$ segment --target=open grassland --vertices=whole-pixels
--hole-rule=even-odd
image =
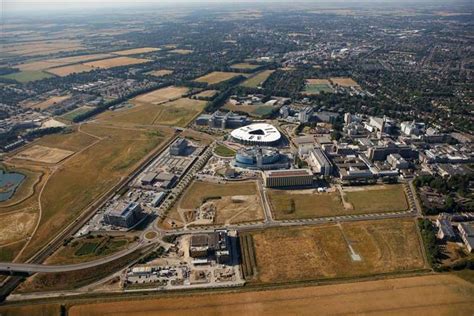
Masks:
[[[49,74],[42,71],[22,71],[20,72],[0,76],[2,78],[14,80],[21,83],[26,83],[28,82],[40,80],[53,77]]]
[[[348,214],[352,214],[350,211],[346,212],[343,205],[339,193],[305,193],[305,191],[297,192],[277,190],[269,190],[268,195],[272,208],[275,219],[281,220],[288,219],[298,219],[322,217],[336,216]],[[294,208],[292,205],[294,202]]]
[[[85,147],[63,163],[50,177],[43,191],[41,200],[42,212],[38,229],[29,244],[22,259],[43,245],[62,229],[74,220],[92,203],[109,190],[139,165],[142,160],[162,143],[169,135],[167,131],[150,128],[130,128],[110,127],[97,124],[83,124],[81,128],[81,133],[86,133],[95,136],[95,143]],[[58,143],[73,146],[66,140],[60,138],[73,138],[83,144],[82,139],[75,136],[78,132],[70,134],[55,135]]]
[[[256,75],[244,81],[241,85],[245,87],[254,88],[256,88],[263,85],[264,83],[268,78],[274,71],[275,70],[266,70],[256,74]]]
[[[98,119],[109,122],[148,125],[163,125],[185,127],[205,108],[207,102],[203,101],[185,98],[181,98],[176,100],[156,105],[155,104],[133,101],[137,106],[126,110],[120,111],[107,112],[99,116]]]
[[[47,147],[53,147],[55,148],[77,152],[89,145],[98,140],[94,137],[85,133],[76,131],[66,134],[56,134],[48,135],[37,140],[34,144]]]
[[[194,81],[204,83],[206,83],[210,85],[215,84],[229,80],[235,77],[240,75],[239,73],[229,72],[225,72],[215,71],[200,77],[194,80]]]
[[[92,109],[94,108],[90,106],[83,106],[78,108],[77,108],[61,116],[61,118],[66,119],[64,120],[70,121],[72,122],[76,117],[85,113],[86,113]]]
[[[96,260],[102,257],[107,256],[124,249],[133,241],[133,237],[119,236],[97,236],[95,237],[85,237],[72,240],[65,246],[63,246],[46,260],[45,264],[72,264]]]
[[[123,56],[132,55],[141,54],[159,51],[161,49],[159,48],[148,47],[144,47],[142,48],[138,48],[125,50],[117,51],[110,53],[113,54]]]
[[[410,271],[424,268],[425,264],[418,236],[416,223],[412,219],[396,220],[345,223],[338,225],[328,225],[316,227],[306,227],[278,228],[252,233],[257,265],[257,279],[252,281],[266,283],[273,283],[338,278],[346,278],[404,271]]]
[[[247,113],[249,115],[253,117],[260,118],[268,115],[272,113],[275,109],[275,107],[267,105],[234,105],[229,102],[225,104],[223,108],[230,111]]]
[[[195,97],[202,98],[213,98],[218,92],[218,90],[205,90],[195,95]]]
[[[232,183],[220,184],[198,181],[194,181],[182,197],[179,203],[179,207],[186,209],[193,209],[199,207],[204,201],[206,199],[214,197],[219,197],[239,195],[255,195],[257,191],[256,183],[252,182],[246,182]]]
[[[162,88],[136,97],[131,101],[138,103],[144,103],[159,104],[159,103],[179,98],[181,97],[190,90],[186,87],[169,86],[169,87]]]
[[[101,60],[84,63],[83,65],[95,68],[107,69],[121,66],[125,66],[145,63],[151,61],[147,59],[132,58],[130,57],[117,57],[115,58],[105,59]]]
[[[33,229],[36,223],[38,214],[33,210],[30,211],[26,210],[8,214],[0,215],[0,245],[6,245],[10,243],[17,242],[21,240],[26,238]]]
[[[89,72],[94,70],[94,68],[87,66],[83,64],[73,64],[75,65],[61,66],[63,67],[51,68],[46,70],[48,73],[53,74],[60,77],[64,77],[69,75],[75,73]]]
[[[51,97],[44,101],[37,103],[29,105],[26,107],[31,108],[43,110],[48,108],[56,104],[66,100],[70,98],[70,95],[66,95],[64,96],[55,96]]]
[[[346,77],[331,77],[330,79],[333,84],[336,85],[344,87],[359,87],[359,85],[353,79]]]
[[[398,184],[394,185],[375,186],[367,187],[358,187],[352,188],[344,187],[344,193],[348,202],[352,204],[354,209],[359,212],[367,212],[371,213],[378,212],[403,211],[408,209],[408,202],[402,185]]]
[[[65,159],[74,153],[74,152],[66,150],[56,148],[52,148],[39,145],[34,145],[20,152],[13,157],[16,159],[29,160],[31,161],[44,163],[55,164]]]
[[[261,65],[256,65],[248,63],[238,63],[230,66],[232,69],[245,70],[253,70],[257,68],[261,67]]]
[[[215,147],[214,152],[217,155],[223,157],[234,157],[234,156],[236,152],[235,150],[229,148],[229,147],[222,145],[221,146],[220,144]]]
[[[146,73],[148,74],[156,77],[160,77],[172,74],[173,72],[173,70],[161,69],[162,70],[157,70]]]
[[[332,89],[331,82],[327,79],[307,79],[306,82],[305,88],[303,92],[305,94],[311,95],[314,94],[320,94],[321,92],[330,93],[334,92],[333,87]]]
[[[217,293],[183,294],[174,296],[121,301],[116,301],[84,304],[76,303],[70,308],[68,315],[73,316],[105,316],[109,315],[120,316],[171,315],[314,315],[345,315],[349,314],[382,315],[471,315],[474,311],[472,297],[474,293],[474,286],[454,276],[446,275],[430,275],[424,276],[380,280],[351,283],[283,289],[274,289],[262,291],[249,291],[229,293],[223,292]],[[5,308],[15,308],[7,306]]]

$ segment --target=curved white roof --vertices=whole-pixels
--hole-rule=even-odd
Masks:
[[[249,125],[233,130],[230,135],[235,139],[244,142],[271,143],[278,141],[281,137],[281,135],[277,128],[272,125],[265,123],[257,123]]]

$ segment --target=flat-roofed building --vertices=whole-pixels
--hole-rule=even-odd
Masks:
[[[329,159],[324,151],[320,148],[316,148],[311,151],[310,150],[309,158],[309,162],[312,167],[313,167],[313,171],[322,175],[323,176],[328,176],[332,175],[333,171],[333,165]]]
[[[460,234],[462,240],[466,247],[466,248],[469,252],[473,252],[474,246],[474,230],[473,223],[459,223],[458,226],[458,230]]]
[[[278,170],[266,171],[263,175],[264,183],[266,187],[284,187],[307,186],[311,186],[313,183],[313,173],[308,169],[293,169],[289,170]]]
[[[104,221],[108,224],[113,226],[117,226],[127,228],[129,228],[136,224],[140,218],[140,213],[142,209],[139,203],[131,202],[129,203],[120,203],[109,210],[105,213],[104,217]]]
[[[436,224],[438,228],[438,230],[437,237],[442,240],[454,240],[456,237],[451,222],[447,219],[437,219]]]

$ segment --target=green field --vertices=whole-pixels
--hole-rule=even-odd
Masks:
[[[85,113],[86,113],[92,109],[92,107],[84,106],[75,109],[61,116],[63,118],[69,121],[73,121],[76,117]]]
[[[235,151],[223,145],[219,145],[214,149],[214,153],[218,155],[218,156],[225,157],[232,157],[235,155]]]
[[[334,92],[334,91],[330,85],[326,84],[306,84],[304,92],[306,94],[320,94],[321,92],[330,93]]]
[[[23,72],[14,73],[6,75],[0,76],[2,78],[14,80],[21,83],[25,83],[38,80],[49,78],[53,77],[53,75],[40,71],[21,71]]]
[[[250,88],[256,88],[262,85],[274,71],[275,70],[266,70],[256,74],[256,75],[244,81],[241,85],[242,86]]]

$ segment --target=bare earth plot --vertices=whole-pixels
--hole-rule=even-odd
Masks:
[[[215,71],[217,72],[212,72],[196,79],[193,81],[206,83],[212,85],[212,84],[216,84],[221,82],[226,81],[242,74],[231,72],[223,72]]]
[[[132,58],[130,57],[115,57],[117,58],[113,58],[89,62],[82,64],[93,68],[100,68],[105,69],[122,66],[132,65],[144,63],[151,61],[147,59]]]
[[[14,158],[19,159],[28,160],[38,162],[54,164],[59,162],[65,159],[74,153],[74,152],[66,150],[56,148],[52,148],[39,145],[35,145],[28,148],[15,155]]]
[[[344,223],[340,225],[329,225],[316,227],[284,228],[278,228],[252,233],[257,265],[257,273],[254,281],[264,283],[271,283],[364,276],[373,274],[415,270],[424,268],[425,264],[418,236],[416,223],[410,219],[405,220],[391,220],[363,222]]]
[[[360,87],[359,84],[352,79],[347,77],[331,77],[330,79],[333,84],[338,85],[344,87]]]
[[[115,315],[119,316],[180,315],[324,315],[368,314],[373,315],[471,315],[474,311],[472,300],[474,293],[474,285],[452,275],[431,275],[425,276],[329,285],[298,288],[240,292],[236,293],[184,294],[172,297],[87,304],[74,304],[69,310],[68,316],[100,316]],[[46,308],[41,305],[37,308]],[[2,309],[12,308],[7,306]]]

